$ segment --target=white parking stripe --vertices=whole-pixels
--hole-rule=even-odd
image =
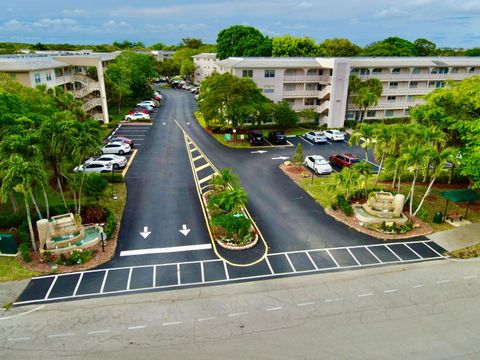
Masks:
[[[153,254],[172,253],[188,251],[207,250],[212,248],[211,242],[207,244],[190,245],[170,247],[156,248],[150,248],[133,250],[129,250],[121,251],[120,256],[129,256],[142,255]]]
[[[340,267],[338,263],[334,257],[332,255],[328,249],[326,251],[327,253],[333,261],[335,264],[338,269]]]
[[[205,164],[204,164],[196,168],[195,169],[196,172],[198,172],[211,166],[207,163]]]
[[[213,176],[213,173],[212,175],[206,176],[206,177],[199,180],[198,183],[199,185],[210,180]]]
[[[54,279],[51,284],[46,294],[44,299],[47,299],[49,296],[58,278],[58,276],[55,276]]]
[[[313,146],[314,144],[310,142],[310,141],[306,139],[301,136],[298,136],[298,138],[299,138],[310,145]]]
[[[294,271],[292,272],[296,272],[296,270],[292,262],[291,261],[290,256],[289,258],[288,253],[286,253],[285,256],[286,257],[288,262],[291,267],[291,269]]]

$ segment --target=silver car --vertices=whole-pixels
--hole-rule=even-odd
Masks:
[[[116,142],[117,143],[109,143],[106,145],[101,149],[103,155],[104,154],[116,154],[121,155],[126,154],[130,152],[131,148],[128,144],[124,143],[120,143]]]
[[[110,154],[108,155],[103,155],[99,157],[91,157],[90,159],[86,160],[85,164],[89,164],[96,163],[104,164],[108,163],[112,164],[113,168],[116,169],[122,168],[126,166],[127,162],[126,158],[127,157]]]
[[[98,173],[111,172],[113,168],[111,163],[93,163],[89,164],[79,165],[72,170],[75,172],[96,173]]]
[[[327,139],[324,132],[320,131],[311,131],[313,132],[309,132],[304,135],[305,138],[315,143],[323,143],[327,142]]]

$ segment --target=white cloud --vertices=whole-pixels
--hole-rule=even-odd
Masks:
[[[312,2],[304,1],[300,3],[295,7],[303,9],[308,9],[314,7],[314,4]]]
[[[388,8],[390,9],[385,9],[378,12],[374,15],[375,17],[380,18],[397,18],[406,17],[410,15],[407,11],[401,10],[397,8]]]
[[[78,23],[74,20],[69,18],[45,18],[32,22],[31,24],[33,27],[46,28],[58,27],[71,26],[75,25]]]
[[[13,19],[6,22],[1,25],[1,29],[6,30],[20,30],[25,28],[25,23],[15,19]]]
[[[87,11],[81,9],[75,8],[77,9],[66,9],[62,10],[62,14],[63,14],[66,16],[83,16],[87,15]]]
[[[102,24],[105,29],[112,30],[128,30],[132,29],[132,25],[124,21],[121,21],[117,22],[113,20],[110,20]]]

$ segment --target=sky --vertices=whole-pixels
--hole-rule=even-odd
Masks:
[[[116,40],[140,41],[148,45],[159,42],[169,45],[177,44],[185,37],[201,38],[205,43],[214,43],[220,30],[235,24],[254,26],[270,37],[288,34],[295,36],[308,36],[319,42],[331,37],[344,37],[361,46],[392,36],[398,36],[412,41],[418,38],[426,38],[436,43],[438,47],[449,47],[462,48],[480,47],[480,0],[337,0],[333,1],[319,0],[211,0],[203,1],[185,0],[175,1],[167,0],[117,1],[93,0],[72,1],[68,0],[16,0],[0,0],[0,41],[25,42],[92,44],[110,43]]]

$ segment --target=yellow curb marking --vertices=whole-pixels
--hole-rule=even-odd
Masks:
[[[220,259],[232,266],[241,267],[246,267],[254,265],[262,261],[266,258],[268,251],[268,246],[260,230],[255,222],[246,208],[244,208],[247,215],[251,220],[253,226],[257,232],[259,237],[265,245],[265,250],[260,258],[253,262],[245,264],[239,264],[231,262],[220,255],[218,251],[216,242],[211,232],[210,226],[202,198],[202,193],[200,185],[200,181],[205,182],[207,178],[210,179],[213,175],[210,176],[199,181],[193,162],[192,153],[192,149],[189,149],[189,145],[192,144],[196,147],[193,150],[197,150],[212,168],[215,172],[215,174],[219,174],[218,170],[205,155],[196,144],[188,135],[179,123],[175,119],[175,122],[182,132],[184,137],[186,147],[189,158],[194,179],[197,190],[197,194],[199,199],[209,235],[215,255]]]
[[[126,166],[122,172],[121,174],[124,178],[132,162],[136,155],[138,150],[136,149],[134,149],[130,158]]]

